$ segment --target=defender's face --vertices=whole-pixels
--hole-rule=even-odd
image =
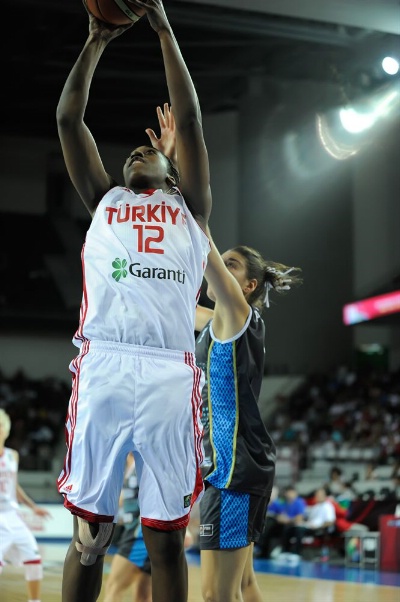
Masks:
[[[150,146],[140,146],[133,150],[125,162],[123,170],[125,181],[128,183],[137,181],[146,178],[149,183],[149,187],[159,187],[160,183],[164,183],[168,173],[168,162],[162,153]]]
[[[243,257],[239,253],[232,251],[228,251],[221,255],[226,267],[238,282],[243,290],[245,288],[249,281],[247,277],[247,271],[245,261]],[[208,286],[207,295],[212,301],[216,301],[215,295],[210,286]]]

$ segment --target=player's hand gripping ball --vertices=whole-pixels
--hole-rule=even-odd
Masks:
[[[146,14],[145,10],[137,5],[136,5],[134,1],[126,0],[85,0],[87,8],[95,17],[109,24],[119,26],[133,23]]]

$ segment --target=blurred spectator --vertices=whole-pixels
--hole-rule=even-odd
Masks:
[[[369,529],[367,526],[354,520],[350,521],[348,518],[348,510],[338,503],[339,502],[330,496],[329,500],[332,504],[334,508],[335,512],[335,531],[339,533],[354,531],[360,532],[361,531],[368,531]]]
[[[262,536],[258,545],[259,549],[256,555],[259,557],[270,558],[272,550],[272,541],[274,537],[278,537],[280,542],[280,548],[284,552],[290,552],[291,540],[294,536],[295,540],[294,548],[297,554],[301,544],[302,531],[301,526],[303,522],[306,508],[306,502],[298,493],[294,485],[285,487],[283,497],[278,497],[268,505],[266,520]]]
[[[332,496],[335,501],[343,508],[346,510],[350,507],[351,503],[357,496],[357,494],[352,485],[350,481],[344,481],[342,484],[342,488],[339,494]]]
[[[278,409],[268,425],[270,431],[278,448],[281,442],[291,441],[298,445],[301,458],[301,470],[309,465],[310,458],[309,451],[314,446],[323,449],[326,458],[332,458],[340,451],[355,448],[364,449],[372,454],[377,464],[393,464],[400,460],[400,370],[389,372],[369,370],[358,373],[342,366],[330,374],[313,374],[308,377],[302,386],[288,397],[281,396]],[[293,427],[298,424],[305,425],[305,431]]]
[[[343,473],[341,469],[337,466],[333,466],[330,471],[329,480],[326,485],[329,489],[331,493],[334,497],[341,494],[344,488],[344,483],[342,479],[342,475]]]
[[[20,458],[20,470],[51,470],[55,447],[62,437],[64,430],[64,418],[66,413],[69,397],[69,385],[61,380],[51,377],[40,379],[29,379],[22,370],[18,370],[13,376],[7,377],[1,373],[0,396],[0,407],[10,415],[12,426],[9,438],[9,445],[18,451]]]
[[[313,503],[307,506],[306,517],[304,525],[307,532],[314,532],[317,530],[322,530],[326,529],[333,533],[336,519],[335,507],[332,501],[329,497],[329,491],[326,487],[318,488],[315,493]]]
[[[375,480],[377,477],[377,472],[376,470],[377,466],[375,462],[370,462],[372,463],[368,463],[365,469],[365,473],[363,479],[366,480]]]

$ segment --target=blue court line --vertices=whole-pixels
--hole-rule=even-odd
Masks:
[[[382,585],[396,587],[400,587],[400,574],[395,572],[385,572],[378,569],[338,566],[327,563],[307,561],[302,560],[297,566],[286,566],[273,560],[259,559],[254,559],[254,568],[256,572],[312,579],[316,579],[378,585]],[[189,564],[200,564],[200,556],[198,552],[194,552],[189,549],[186,553]]]
[[[290,575],[298,577],[358,583],[367,584],[384,585],[400,587],[400,574],[393,572],[383,572],[378,569],[340,566],[332,565],[327,563],[307,561],[301,560],[298,566],[292,567],[283,565],[271,560],[254,559],[254,569],[258,572],[283,575]]]

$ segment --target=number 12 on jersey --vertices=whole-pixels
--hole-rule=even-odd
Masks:
[[[152,226],[141,224],[133,224],[133,229],[137,231],[138,252],[151,253],[164,254],[164,249],[155,247],[153,243],[160,243],[164,238],[164,231],[163,227],[159,226]]]

